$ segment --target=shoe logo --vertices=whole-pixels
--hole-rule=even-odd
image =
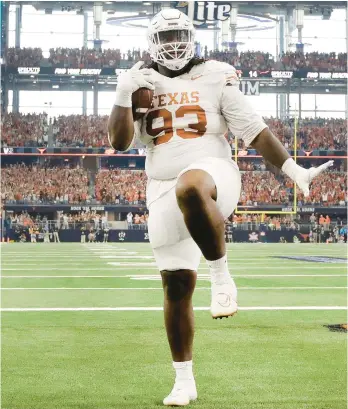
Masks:
[[[222,307],[226,307],[226,308],[231,306],[231,296],[228,294],[223,293],[219,293],[218,295],[221,300],[218,300],[218,304],[222,306]],[[225,299],[221,298],[224,297]]]
[[[195,80],[203,76],[201,75],[194,75],[196,76],[192,76],[191,79],[191,80]]]

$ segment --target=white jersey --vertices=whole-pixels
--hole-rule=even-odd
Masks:
[[[155,90],[153,104],[143,119],[135,124],[135,135],[147,146],[146,172],[149,178],[160,180],[166,180],[176,178],[180,172],[195,161],[207,157],[213,157],[231,160],[231,149],[224,135],[230,129],[234,135],[243,139],[247,146],[267,126],[255,112],[239,89],[239,81],[235,70],[230,64],[214,61],[208,61],[192,67],[189,72],[174,78],[169,78],[160,74],[154,70]]]

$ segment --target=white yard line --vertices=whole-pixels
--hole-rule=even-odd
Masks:
[[[137,290],[141,291],[146,290],[159,290],[164,291],[161,287],[114,287],[96,288],[88,287],[81,288],[67,287],[61,287],[53,288],[55,287],[45,288],[32,288],[28,287],[24,288],[15,287],[11,288],[10,287],[6,288],[1,288],[2,291],[10,291],[25,290],[29,291],[34,290],[103,290],[125,290],[130,291]],[[339,289],[348,289],[348,287],[337,286],[335,287],[321,287],[318,286],[314,287],[238,287],[238,290],[316,290]],[[196,287],[195,290],[210,290],[210,287]]]
[[[0,277],[5,279],[38,278],[50,279],[53,278],[120,278],[143,279],[161,279],[160,275],[153,275],[149,276],[145,275],[57,275],[53,276],[39,275],[15,275],[5,276],[7,275]],[[236,274],[238,275],[233,275],[233,278],[237,277],[248,278],[261,278],[284,277],[346,277],[347,279],[347,275],[343,274],[306,274],[302,275],[300,274],[278,275],[274,274],[266,275],[240,275]],[[209,279],[209,275],[198,275],[198,279]]]
[[[73,257],[77,255],[91,257],[96,257],[100,254],[104,253],[109,254],[121,253],[122,254],[136,254],[143,253],[151,255],[153,254],[151,250],[131,249],[102,249],[93,252],[79,251],[75,251],[72,249],[65,249],[61,251],[44,251],[41,247],[40,251],[35,252],[35,251],[24,252],[20,251],[6,251],[2,250],[2,256],[9,256],[18,255],[30,257],[35,257],[39,254],[43,256],[49,256],[53,257],[58,256]],[[234,252],[242,259],[250,259],[250,258],[252,252],[252,259],[270,258],[297,257],[307,256],[328,257],[337,257],[346,258],[347,256],[345,252],[339,251],[326,254],[321,253],[323,249],[319,249],[310,253],[304,253],[300,252],[292,253],[283,252],[279,253],[268,253],[264,250],[259,253],[254,249],[246,251],[239,249],[235,249]],[[233,254],[228,254],[228,258],[233,258]],[[231,249],[227,251],[231,253]]]
[[[42,267],[42,262],[38,263],[8,263],[6,262],[1,264],[3,268],[1,269],[3,272],[4,268],[10,267],[13,268],[13,266],[32,266],[30,267],[38,266]],[[86,264],[87,263],[82,261],[80,262],[67,262],[69,261],[63,262],[61,262],[60,263],[59,260],[55,261],[54,260],[54,264],[58,264],[59,263],[59,266],[85,266]]]
[[[16,262],[12,260],[11,259],[11,263],[6,261],[1,263],[3,267],[8,268],[6,267],[19,266],[42,266],[42,262],[31,262],[33,261],[27,263],[20,261],[21,262]],[[71,262],[67,260],[61,261],[58,259],[54,261],[55,264],[59,264],[59,266],[74,265],[84,265],[87,263],[84,261],[74,262],[74,261],[73,257]],[[283,265],[287,264],[286,261],[279,260],[279,261],[272,262],[272,266],[279,264],[280,269]],[[260,265],[260,263],[264,260],[260,260],[259,262],[255,263],[238,263],[238,265],[251,265],[256,264]],[[103,263],[105,261],[95,260],[95,263],[98,265],[97,263]],[[229,260],[230,263],[233,263],[237,260]],[[112,262],[108,262],[105,264],[111,265]],[[206,264],[202,264],[203,265],[206,269]],[[263,261],[269,263],[268,262],[270,261],[268,260]],[[239,259],[241,261],[246,259]],[[300,264],[300,261],[296,262]],[[233,265],[235,264],[230,264]]]
[[[239,263],[242,264],[260,264],[260,262],[271,263],[273,265],[278,263],[281,264],[289,263],[290,260],[293,263],[302,263],[303,265],[303,260],[288,259],[263,257],[258,258],[258,257],[253,258],[251,257],[235,258],[229,257],[227,261],[233,262],[238,261],[242,261],[246,263]],[[87,255],[87,257],[95,258],[96,262],[99,262],[98,258],[122,258],[123,254],[126,256],[123,258],[133,258],[127,255],[137,254],[138,257],[153,257],[152,253],[146,253],[142,255],[138,252],[134,252],[130,251],[125,253],[120,254],[104,253],[93,255]],[[13,255],[9,256],[9,259],[11,259],[11,263],[6,262],[5,260],[4,264],[8,265],[10,264],[19,265],[28,263],[23,263],[23,258],[28,256],[21,254],[21,260],[17,263],[12,259]],[[44,255],[40,255],[40,262],[36,263],[33,263],[33,265],[42,265],[41,260],[44,260],[47,254],[45,253]],[[54,261],[59,263],[60,254],[50,255],[58,259]],[[87,254],[77,254],[78,258],[85,258]],[[75,253],[69,256],[73,261],[76,255]],[[199,264],[206,266],[205,260]],[[38,255],[34,257],[31,257],[37,259]],[[109,256],[111,257],[105,257],[104,254]],[[322,257],[328,257],[326,256],[319,256]],[[15,255],[18,256],[18,253]],[[66,253],[63,254],[66,256]],[[31,262],[34,260],[30,260]],[[65,262],[68,263],[68,261]]]
[[[35,259],[41,262],[44,260],[53,258],[58,259],[56,258],[75,259],[93,259],[97,261],[99,261],[99,255],[91,254],[87,253],[75,254],[68,255],[65,251],[64,254],[57,254],[47,255],[44,253],[39,253],[36,255],[30,254],[32,255],[23,255],[22,253],[18,253],[15,255],[5,255],[5,257],[7,256],[11,257],[16,256],[16,257],[20,256],[22,260],[25,259]],[[3,253],[1,257],[4,257]]]
[[[134,270],[135,267],[142,267],[142,269],[146,269],[157,270],[156,263],[154,262],[135,263],[121,262],[116,262],[114,263],[107,263],[108,265],[112,265],[112,267],[101,266],[99,267],[79,267],[75,268],[71,267],[51,267],[29,268],[23,268],[25,267],[17,268],[12,267],[10,268],[5,267],[0,270],[5,271],[50,271],[54,270],[69,271],[73,269],[75,271],[81,270],[82,271],[91,271],[110,270],[114,271],[117,269],[115,267],[123,268],[120,270],[129,269]],[[347,268],[343,265],[335,265],[329,264],[324,266],[323,265],[317,266],[313,265],[311,266],[305,265],[307,266],[262,266],[257,267],[257,270],[294,270],[295,267],[299,270],[337,270]],[[236,268],[244,270],[249,268],[248,265],[237,264],[239,265]],[[198,270],[209,270],[209,267],[199,267]]]
[[[148,255],[141,256],[137,255],[136,256],[120,255],[102,255],[97,257],[104,259],[154,259],[154,256]]]
[[[65,307],[42,308],[32,307],[34,308],[1,308],[0,311],[3,312],[58,312],[93,311],[163,311],[163,307],[71,307],[63,308]],[[238,307],[239,311],[280,311],[289,310],[293,311],[300,310],[304,311],[315,310],[347,310],[348,308],[347,306],[281,306],[277,307],[269,306],[256,306],[254,307]],[[210,310],[210,307],[194,307],[194,310],[199,311],[206,311]]]

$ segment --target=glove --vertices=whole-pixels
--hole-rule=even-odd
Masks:
[[[121,74],[118,79],[118,83],[116,89],[116,98],[115,105],[123,107],[132,107],[132,94],[140,88],[144,87],[153,90],[155,89],[154,84],[154,80],[152,76],[152,72],[150,69],[146,69],[140,70],[141,66],[145,63],[143,61],[139,61],[129,70]]]
[[[292,158],[288,158],[282,166],[282,171],[290,177],[298,186],[302,191],[305,197],[309,197],[309,186],[312,180],[327,169],[333,165],[334,161],[331,160],[323,164],[318,167],[311,167],[310,169],[306,169],[296,164],[296,163]]]

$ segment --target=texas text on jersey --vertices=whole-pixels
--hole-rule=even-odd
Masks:
[[[175,178],[185,168],[195,160],[210,157],[231,160],[231,150],[224,136],[229,129],[237,136],[242,138],[247,145],[267,126],[258,114],[253,110],[248,102],[239,90],[239,82],[235,69],[228,64],[215,61],[206,61],[192,67],[189,71],[175,78],[169,78],[152,69],[155,91],[152,106],[144,118],[136,124],[136,135],[147,147],[146,172],[150,178],[163,180]]]

